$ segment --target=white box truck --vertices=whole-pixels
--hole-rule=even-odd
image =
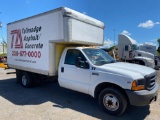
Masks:
[[[140,50],[139,51],[139,46],[138,46],[136,41],[127,35],[123,34],[119,34],[118,37],[118,56],[122,61],[131,62],[129,63],[134,63],[147,66],[153,68],[155,67],[154,56],[152,53],[147,52]]]
[[[132,64],[120,62],[117,62],[101,49],[90,47],[88,46],[102,45],[104,40],[104,24],[97,20],[85,15],[65,7],[62,7],[57,9],[14,22],[7,24],[8,50],[8,66],[12,68],[16,69],[17,82],[21,83],[25,87],[31,87],[33,83],[36,79],[41,79],[46,76],[58,76],[58,81],[60,86],[66,88],[81,92],[90,95],[95,98],[98,98],[100,105],[104,111],[110,114],[115,115],[121,115],[126,109],[128,104],[139,106],[144,106],[149,104],[153,101],[156,101],[157,97],[158,86],[156,79],[156,71],[153,69],[148,67]]]

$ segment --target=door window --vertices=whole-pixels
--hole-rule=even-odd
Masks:
[[[128,51],[128,45],[125,46],[125,51]]]
[[[76,63],[76,61],[77,57],[81,57],[81,59],[82,61],[86,61],[86,59],[82,53],[81,52],[81,51],[74,49],[69,49],[67,52],[65,59],[65,60],[64,64],[75,65]]]

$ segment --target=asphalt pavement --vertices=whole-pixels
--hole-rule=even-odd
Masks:
[[[159,120],[160,118],[160,89],[158,92],[159,96],[156,102],[154,102],[151,104],[147,106],[141,107],[129,106],[126,111],[122,116],[116,117],[107,114],[102,111],[99,106],[97,101],[95,99],[88,95],[60,87],[57,82],[53,81],[51,81],[45,82],[39,85],[32,88],[27,89],[18,84],[16,84],[15,75],[15,70],[9,69],[10,70],[5,70],[1,68],[0,69],[0,120],[97,120],[99,119],[108,120]],[[160,85],[160,70],[157,70],[157,74],[158,76],[157,80]]]

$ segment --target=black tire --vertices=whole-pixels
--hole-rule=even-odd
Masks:
[[[122,114],[123,114],[127,107],[127,100],[125,96],[122,92],[115,88],[107,88],[103,90],[102,91],[99,96],[99,104],[102,109],[107,113],[111,115],[118,116]]]
[[[17,70],[16,68],[16,82],[17,84],[20,83],[21,79],[21,70]]]
[[[33,79],[30,73],[26,72],[22,72],[21,77],[21,83],[23,87],[28,88],[32,86]]]
[[[137,60],[136,59],[135,64],[139,64],[140,66],[140,61]]]
[[[144,65],[145,67],[145,63],[142,61],[140,61],[140,65]]]

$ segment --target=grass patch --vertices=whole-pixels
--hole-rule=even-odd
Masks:
[[[6,53],[2,53],[1,55],[0,53],[0,57],[4,56],[8,56],[7,55]]]

